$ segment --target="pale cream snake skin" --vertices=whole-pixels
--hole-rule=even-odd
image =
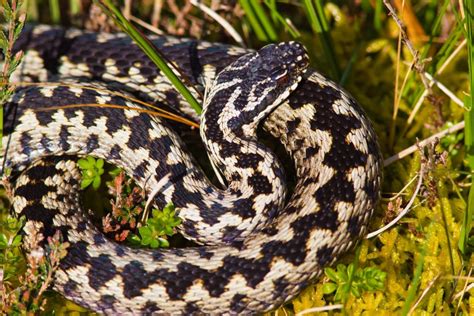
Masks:
[[[224,314],[253,313],[271,310],[290,300],[322,273],[322,269],[334,262],[364,235],[379,197],[382,164],[375,134],[368,119],[358,104],[341,88],[315,71],[307,68],[308,58],[302,46],[294,42],[270,45],[256,52],[224,45],[169,37],[154,37],[153,41],[167,57],[181,69],[188,82],[199,87],[202,78],[213,79],[218,75],[207,95],[200,130],[204,145],[211,159],[226,179],[227,189],[220,189],[209,182],[168,122],[133,109],[126,110],[101,107],[83,107],[44,111],[39,109],[64,105],[94,103],[139,106],[119,96],[89,87],[124,91],[175,110],[192,119],[200,120],[135,45],[124,35],[99,34],[44,26],[28,27],[16,46],[27,51],[16,80],[78,82],[69,86],[55,84],[19,88],[5,108],[4,169],[10,169],[15,186],[14,212],[27,217],[26,235],[37,229],[47,237],[59,229],[71,246],[55,276],[54,289],[82,306],[104,313]],[[82,207],[79,192],[80,173],[74,161],[77,155],[94,155],[123,168],[149,194],[155,190],[154,204],[159,208],[173,201],[183,222],[178,230],[187,238],[203,245],[198,247],[152,250],[131,248],[109,240],[93,225]],[[280,141],[293,161],[296,183],[290,197],[286,195],[286,176],[277,157],[256,139],[256,127],[261,120],[263,129]]]

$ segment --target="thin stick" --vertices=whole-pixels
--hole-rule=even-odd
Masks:
[[[187,124],[194,127],[198,127],[200,126],[196,123],[183,118],[178,119],[174,116],[172,116],[162,113],[158,113],[154,111],[139,108],[135,108],[121,105],[113,104],[108,104],[86,103],[80,104],[75,104],[56,106],[52,107],[42,108],[35,109],[35,112],[50,111],[58,110],[63,109],[77,108],[86,107],[96,107],[111,108],[116,109],[131,110],[152,115],[158,116],[169,119],[179,122]]]
[[[382,233],[387,230],[393,226],[410,211],[411,207],[415,200],[421,187],[423,181],[424,171],[424,166],[425,165],[421,164],[418,177],[418,182],[414,192],[410,200],[403,210],[399,213],[397,217],[391,221],[391,222],[377,230],[368,234],[367,233],[366,239],[370,239]]]
[[[299,316],[311,313],[314,313],[327,311],[340,309],[344,308],[342,304],[334,304],[336,305],[331,305],[327,306],[317,307],[306,309],[302,311],[295,314],[295,316]]]
[[[470,289],[474,287],[474,283],[472,283],[468,284],[469,281],[467,279],[462,290],[454,295],[453,297],[453,301],[459,298],[459,301],[456,308],[455,315],[459,314],[457,312],[459,309],[462,302],[461,298],[463,297],[465,293],[469,291]],[[473,269],[472,265],[469,270],[468,277],[470,277],[473,270]]]
[[[39,87],[52,85],[56,86],[60,86],[72,88],[78,88],[86,90],[90,90],[100,92],[105,92],[109,94],[117,96],[153,109],[160,113],[163,113],[166,117],[170,117],[174,120],[198,128],[199,126],[198,124],[183,117],[175,114],[171,112],[165,110],[155,105],[145,102],[141,100],[117,91],[114,91],[103,88],[98,88],[90,86],[86,86],[81,84],[75,83],[53,82],[19,82],[14,85],[19,86],[25,87],[30,86],[39,86]],[[151,114],[157,115],[157,113],[152,111],[149,112],[141,111]],[[60,109],[61,105],[57,107],[54,107],[54,109]],[[123,108],[130,108],[132,107],[127,107],[123,106]],[[0,86],[2,85],[0,82]]]
[[[417,144],[411,146],[403,150],[395,155],[388,158],[384,160],[384,168],[391,164],[411,154],[419,149],[419,147],[424,147],[443,137],[448,134],[456,132],[460,130],[464,129],[465,124],[464,120],[452,126],[425,139],[421,141]]]
[[[196,0],[190,0],[191,4],[197,7],[212,18],[223,27],[226,32],[242,47],[246,47],[244,42],[242,38],[238,32],[234,29],[230,23],[229,23],[218,14],[210,8],[200,2]]]
[[[465,38],[445,61],[441,67],[436,71],[436,75],[437,75],[441,74],[444,70],[459,52],[463,49],[467,42]],[[420,97],[417,101],[407,120],[407,124],[409,125],[413,122],[415,117],[421,106],[425,98],[428,96],[429,92],[426,88]],[[430,86],[432,86],[434,82],[430,82]]]
[[[395,200],[400,196],[401,196],[404,191],[416,180],[418,176],[416,174],[401,190],[392,197],[387,200],[391,201]]]
[[[419,73],[424,86],[428,90],[430,90],[429,82],[424,75],[424,66],[419,57],[419,52],[414,48],[405,31],[405,27],[403,23],[399,18],[396,13],[394,9],[391,5],[388,0],[383,0],[384,5],[386,6],[389,11],[389,15],[391,16],[399,27],[400,31],[401,38],[404,43],[412,55],[414,59],[414,69]]]
[[[439,278],[440,276],[440,274],[439,274],[432,280],[431,280],[427,287],[424,290],[419,297],[415,303],[410,309],[407,315],[412,315],[416,308],[427,294],[432,287]]]
[[[464,103],[452,92],[445,86],[440,82],[431,76],[429,73],[425,72],[425,76],[432,82],[429,83],[433,83],[453,101],[460,106],[465,109]]]
[[[156,34],[161,35],[165,33],[159,29],[151,24],[147,23],[144,21],[134,16],[131,16],[130,19],[132,21],[147,29]]]

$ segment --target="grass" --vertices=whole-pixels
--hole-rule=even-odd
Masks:
[[[474,4],[470,1],[465,0],[464,3],[465,7],[466,33],[468,56],[468,65],[470,81],[470,91],[474,91]],[[465,134],[466,158],[471,172],[474,172],[474,115],[472,93],[471,96],[466,96],[464,102],[465,108],[470,109],[466,111],[464,116],[466,124],[465,129]],[[460,240],[459,241],[459,247],[462,252],[465,253],[472,223],[472,218],[474,215],[474,183],[472,183],[469,190],[467,209],[463,221]]]
[[[464,131],[444,137],[436,146],[429,146],[386,167],[381,202],[368,231],[374,231],[388,223],[412,200],[410,211],[393,227],[373,238],[361,242],[358,249],[340,261],[338,268],[309,287],[290,303],[269,314],[284,315],[309,312],[318,307],[336,308],[324,313],[333,315],[392,314],[446,314],[469,315],[474,309],[472,269],[474,240],[472,236],[472,222],[474,203],[472,172],[474,168],[473,114],[470,93],[474,88],[473,2],[466,0],[461,8],[458,1],[392,1],[398,17],[402,19],[413,50],[407,49],[406,38],[401,37],[398,50],[400,28],[387,13],[386,1],[330,2],[305,0],[297,4],[273,1],[241,0],[234,9],[224,6],[212,7],[210,2],[203,1],[227,20],[244,39],[246,46],[257,48],[269,42],[296,39],[304,43],[316,68],[340,83],[363,105],[374,124],[382,150],[386,158],[462,120],[467,124]],[[145,21],[161,21],[156,26],[173,31],[178,35],[194,35],[210,41],[232,42],[217,24],[195,7],[183,17],[169,5],[175,1],[169,1],[163,6],[159,18],[145,14],[152,11],[153,1],[142,4],[135,3],[132,12]],[[61,12],[57,15],[58,1],[37,0],[28,4],[28,9],[37,15],[29,17],[41,22],[56,22],[86,14],[80,10],[75,13]],[[84,310],[49,293],[47,311],[66,312]],[[464,108],[458,105],[435,85],[431,85],[424,72],[429,73],[459,98],[464,99]],[[417,190],[417,179],[422,164],[424,169],[421,189]],[[6,210],[4,206],[0,219],[5,219]],[[382,288],[377,287],[383,273]],[[148,233],[139,237],[148,241]],[[404,15],[399,9],[404,2]]]
[[[111,1],[106,0],[102,1],[95,1],[109,17],[113,18],[115,23],[120,26],[121,29],[131,37],[134,41],[146,54],[165,75],[170,80],[173,85],[196,112],[198,115],[201,114],[202,109],[199,103],[184,84],[173,71],[171,63],[167,62],[164,57],[154,45],[143,36],[140,33],[134,25],[129,22],[121,12],[121,11],[114,6]]]

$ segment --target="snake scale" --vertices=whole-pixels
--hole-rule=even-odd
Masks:
[[[364,235],[378,199],[381,179],[381,157],[372,127],[360,106],[340,87],[308,67],[308,58],[302,46],[294,42],[269,45],[255,52],[221,44],[162,36],[151,38],[169,60],[181,69],[181,76],[202,91],[201,81],[213,82],[205,100],[203,114],[200,119],[173,89],[164,77],[125,35],[95,33],[44,26],[27,27],[17,44],[17,49],[25,50],[26,55],[16,75],[17,80],[48,81],[69,81],[69,86],[53,83],[18,88],[5,107],[4,167],[10,169],[14,188],[13,208],[17,215],[26,215],[25,238],[37,230],[47,237],[59,230],[71,245],[55,276],[54,289],[81,305],[103,313],[209,313],[218,314],[253,313],[271,310],[294,297]],[[159,208],[173,201],[183,222],[178,231],[200,245],[195,247],[157,250],[135,249],[108,240],[91,222],[81,205],[79,190],[80,174],[72,157],[83,155],[100,157],[122,168],[149,194],[154,193],[154,204]],[[173,109],[201,123],[200,132],[209,157],[226,179],[226,189],[221,189],[211,184],[176,133],[166,120],[135,110],[140,106],[119,95],[98,89],[103,86],[112,91],[124,91]],[[286,175],[277,157],[257,139],[256,130],[261,120],[263,129],[280,141],[294,163],[296,182],[290,196],[286,196]],[[89,103],[124,105],[131,108],[126,110],[107,107],[79,107],[45,110],[49,107]]]

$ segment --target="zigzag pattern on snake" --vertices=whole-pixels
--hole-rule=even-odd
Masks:
[[[15,186],[14,211],[28,218],[25,230],[27,235],[36,230],[49,237],[58,229],[72,245],[55,278],[54,288],[79,304],[100,312],[229,313],[268,311],[291,299],[364,235],[379,194],[381,171],[381,158],[374,133],[363,111],[347,93],[314,70],[305,71],[308,61],[302,46],[294,42],[268,46],[256,52],[193,40],[157,37],[152,40],[171,61],[178,65],[189,82],[197,85],[202,77],[214,81],[205,104],[200,131],[210,158],[226,178],[227,188],[223,190],[212,185],[166,121],[134,110],[138,105],[110,93],[88,88],[106,84],[107,89],[123,89],[180,111],[189,117],[199,119],[133,43],[123,35],[99,34],[45,27],[29,28],[17,45],[28,51],[17,79],[52,81],[68,79],[82,83],[70,86],[51,84],[40,87],[19,88],[6,106],[5,166],[11,169]],[[192,248],[155,250],[133,249],[107,240],[80,209],[79,187],[80,175],[73,160],[55,158],[37,161],[47,156],[90,155],[103,158],[123,168],[148,193],[158,191],[153,201],[159,209],[171,201],[175,204],[183,221],[180,232],[188,238],[204,245]],[[277,157],[256,139],[256,127],[263,118],[263,129],[281,141],[295,165],[296,185],[290,197],[286,198],[286,177]],[[38,110],[44,108],[87,103],[128,105],[130,110],[95,107],[72,108],[50,111]]]

